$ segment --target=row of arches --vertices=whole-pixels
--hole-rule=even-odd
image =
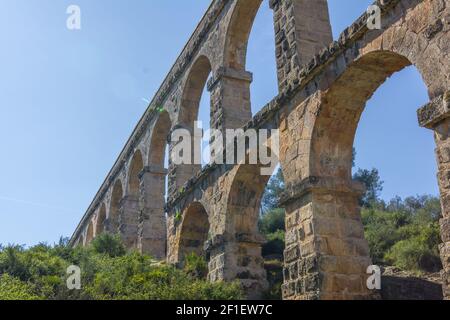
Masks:
[[[287,184],[296,186],[312,177],[319,179],[318,185],[308,186],[307,190],[286,205],[286,214],[285,293],[286,298],[308,298],[309,292],[291,292],[298,282],[316,276],[307,272],[300,274],[297,268],[299,263],[317,255],[332,256],[343,266],[357,260],[361,268],[370,263],[367,242],[364,238],[357,193],[352,182],[352,159],[355,134],[366,103],[377,89],[393,74],[414,64],[423,77],[432,99],[449,87],[447,66],[437,73],[431,67],[440,63],[442,56],[431,56],[424,51],[411,54],[410,46],[357,50],[347,54],[345,65],[332,64],[317,79],[317,93],[278,118],[275,126],[281,129],[283,121],[287,128],[282,129],[280,162]],[[125,222],[138,225],[137,210],[133,219],[125,219],[124,199],[138,199],[138,209],[164,216],[165,191],[165,168],[168,162],[170,176],[168,184],[175,191],[200,169],[198,165],[172,166],[165,156],[170,145],[167,138],[173,128],[180,127],[193,131],[194,121],[198,120],[200,102],[203,90],[211,74],[211,126],[218,128],[240,127],[249,118],[250,105],[248,99],[226,100],[228,92],[249,92],[249,81],[245,74],[246,49],[251,26],[260,5],[260,0],[237,1],[226,39],[227,47],[221,73],[207,54],[200,54],[190,68],[184,81],[179,112],[162,111],[157,117],[150,135],[148,153],[136,151],[129,163],[124,186],[118,179],[111,189],[109,205],[101,206],[96,219],[87,226],[83,242],[88,244],[96,234],[109,230],[122,232],[121,227]],[[225,220],[213,218],[218,214],[204,202],[213,202],[212,198],[198,199],[185,207],[181,213],[181,222],[177,228],[179,236],[175,245],[180,262],[191,253],[204,256],[211,261],[230,252],[238,258],[224,258],[228,265],[221,267],[234,270],[223,277],[257,281],[262,285],[255,290],[264,288],[264,271],[262,267],[261,246],[263,242],[257,228],[262,196],[269,177],[260,175],[259,166],[241,165],[232,169],[231,179],[224,204]],[[333,283],[337,277],[345,286],[354,288],[356,283],[363,283],[363,274],[360,270],[348,276],[343,269],[323,274],[325,283]],[[211,231],[217,223],[225,223],[223,235],[228,243],[212,252],[205,249],[205,243],[214,235]],[[367,291],[361,286],[351,293],[338,292],[336,288],[322,287],[323,298],[349,298],[367,295]],[[376,35],[357,44],[362,49],[381,34]],[[231,78],[221,83],[217,77],[231,74]],[[141,185],[143,173],[148,175],[148,184]],[[233,114],[231,104],[235,102],[239,113]],[[217,123],[218,118],[229,116],[223,123]],[[221,115],[223,105],[229,108]],[[392,45],[397,42],[389,40]]]

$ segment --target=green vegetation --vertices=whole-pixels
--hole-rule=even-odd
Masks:
[[[170,300],[174,299],[193,300],[240,299],[244,297],[238,282],[232,283],[209,283],[206,278],[208,270],[205,259],[194,254],[187,256],[182,270],[155,260],[148,256],[132,252],[127,252],[119,237],[107,234],[103,234],[95,239],[88,248],[70,248],[65,239],[53,247],[43,244],[27,249],[20,246],[0,247],[0,300],[80,299],[87,300]],[[358,170],[353,178],[365,184],[367,191],[360,199],[362,207],[362,218],[373,261],[379,265],[389,265],[419,274],[425,272],[436,272],[442,268],[438,248],[440,242],[439,227],[441,208],[439,199],[431,196],[410,197],[403,200],[397,197],[387,203],[380,199],[383,184],[376,169],[371,170]],[[266,295],[266,299],[281,299],[281,292],[285,230],[285,211],[277,207],[279,197],[284,188],[284,181],[281,170],[270,180],[263,198],[259,228],[267,240],[262,249],[270,288]],[[67,276],[66,271],[70,265],[80,266],[82,272],[81,277],[82,283],[81,290],[68,290],[66,283]]]
[[[73,249],[67,246],[67,241],[63,240],[57,245],[52,247],[42,244],[28,249],[18,246],[10,246],[0,249],[0,300],[34,300],[38,299],[101,300],[169,300],[175,299],[196,300],[241,299],[243,295],[238,283],[210,283],[204,279],[206,263],[200,257],[190,256],[186,265],[186,270],[180,270],[160,262],[155,261],[151,257],[134,252],[126,252],[119,238],[105,234],[96,238],[89,247],[85,248],[78,247]],[[66,271],[69,265],[75,265],[81,267],[81,290],[68,290],[66,283],[67,276]]]
[[[391,201],[390,205],[386,206],[382,201],[371,207],[362,209],[362,217],[365,228],[365,235],[370,247],[373,263],[384,265],[392,265],[401,269],[418,273],[439,271],[442,267],[439,255],[438,245],[441,243],[439,229],[440,203],[438,198],[426,196],[408,198],[403,201],[397,198]]]

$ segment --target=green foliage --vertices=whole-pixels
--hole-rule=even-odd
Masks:
[[[185,272],[195,278],[200,279],[206,279],[208,272],[208,265],[206,260],[202,257],[194,253],[191,253],[185,257],[185,264],[184,268]]]
[[[41,300],[40,296],[37,296],[33,287],[33,286],[9,275],[10,274],[4,274],[0,276],[0,300]]]
[[[380,193],[383,189],[383,181],[381,181],[378,170],[376,169],[369,170],[365,169],[358,169],[358,171],[353,175],[353,179],[362,183],[363,183],[366,188],[366,192],[365,193],[360,200],[361,205],[365,207],[369,207],[378,201],[379,201],[379,197]]]
[[[430,223],[427,225],[420,225],[416,223],[400,228],[398,232],[402,240],[394,244],[385,255],[385,258],[388,264],[392,264],[402,269],[418,272],[426,271],[431,272],[438,272],[442,267],[439,255],[438,245],[441,241],[439,235],[439,225],[436,223]]]
[[[282,230],[277,230],[277,231],[266,235],[267,242],[263,245],[262,251],[262,255],[266,257],[267,256],[277,256],[281,259],[282,259],[285,246],[285,232]]]
[[[267,213],[267,212],[277,208],[279,200],[281,194],[284,190],[285,186],[283,174],[281,168],[280,168],[275,175],[271,177],[263,195],[262,200],[261,209],[262,213]]]
[[[96,253],[109,255],[111,257],[118,257],[122,256],[126,254],[126,250],[121,240],[119,235],[114,235],[107,233],[103,233],[92,241],[91,245],[93,249]]]
[[[440,242],[438,219],[440,215],[440,208],[439,199],[429,196],[423,196],[419,197],[409,197],[403,201],[398,197],[394,199],[386,206],[379,204],[381,208],[363,209],[362,214],[363,223],[365,227],[365,236],[368,241],[374,263],[381,264],[393,265],[405,270],[417,272],[434,272],[439,271],[442,267],[439,256],[438,246]]]
[[[265,298],[271,300],[278,300],[282,298],[281,287],[283,280],[283,254],[285,246],[285,213],[284,209],[278,209],[274,208],[260,216],[259,229],[266,238],[266,242],[262,248],[262,254],[265,259],[265,267],[269,284],[269,290],[265,294]]]
[[[259,222],[259,228],[262,233],[266,235],[272,233],[276,232],[279,230],[285,231],[285,213],[284,209],[273,209],[268,212],[262,215],[261,216]]]
[[[278,259],[273,260],[265,261],[265,267],[267,275],[267,279],[269,283],[269,290],[265,294],[264,298],[267,300],[282,300],[282,293],[281,289],[283,282],[283,261]]]
[[[178,224],[179,221],[180,223],[182,219],[182,215],[180,211],[177,211],[175,214],[175,220]]]
[[[53,247],[41,245],[28,249],[16,246],[0,248],[0,299],[17,299],[106,300],[163,299],[196,299],[200,300],[215,299],[240,299],[244,296],[238,283],[210,283],[204,279],[206,263],[199,258],[192,258],[188,259],[189,270],[195,270],[195,274],[181,270],[157,261],[148,256],[133,252],[127,253],[123,251],[123,245],[118,238],[108,235],[98,237],[88,248],[70,248],[65,245],[65,240]],[[66,270],[69,265],[78,265],[81,270],[82,290],[68,291],[66,284]]]

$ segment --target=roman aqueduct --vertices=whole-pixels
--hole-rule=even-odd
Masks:
[[[207,256],[209,261],[209,277],[211,281],[239,279],[251,298],[256,298],[267,285],[260,248],[264,240],[258,233],[257,222],[262,194],[269,177],[261,175],[258,165],[172,165],[165,169],[165,149],[174,145],[170,140],[171,132],[178,127],[191,131],[198,117],[199,103],[203,89],[206,85],[211,95],[211,128],[223,130],[229,128],[280,129],[280,164],[288,187],[280,202],[286,211],[286,240],[283,293],[284,299],[364,299],[374,297],[366,288],[366,270],[371,261],[362,226],[358,198],[363,190],[351,177],[353,141],[360,117],[368,100],[381,84],[394,73],[413,64],[419,71],[428,90],[430,102],[418,110],[419,125],[434,131],[443,216],[441,222],[444,295],[449,298],[450,250],[450,0],[380,0],[376,2],[382,13],[382,29],[369,29],[367,12],[342,33],[338,41],[333,41],[327,0],[271,0],[269,6],[273,9],[279,94],[252,118],[250,99],[251,74],[246,68],[247,43],[254,19],[263,0],[212,0],[211,4],[144,114],[71,238],[71,245],[85,245],[102,232],[120,233],[127,246],[175,264],[182,262],[186,253],[195,252]],[[166,175],[168,180],[167,202],[165,194]]]

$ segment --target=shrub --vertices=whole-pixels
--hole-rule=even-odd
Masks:
[[[23,282],[18,279],[13,277],[8,274],[4,274],[0,276],[0,300],[40,300],[41,298],[35,294],[33,286],[27,283]]]
[[[205,259],[202,257],[194,253],[191,253],[185,257],[185,264],[184,268],[185,272],[195,278],[200,279],[206,279],[208,272],[208,265]]]
[[[206,263],[202,258],[193,256],[188,259],[188,271],[180,270],[156,261],[149,256],[133,252],[127,253],[123,251],[123,245],[119,238],[110,236],[100,236],[87,248],[70,248],[61,243],[54,247],[40,245],[26,250],[21,247],[12,246],[5,248],[0,248],[0,271],[3,275],[0,282],[0,299],[22,299],[95,300],[113,300],[158,299],[206,300],[213,299],[239,299],[243,297],[242,291],[238,283],[210,283],[204,279],[206,272]],[[69,265],[78,265],[81,269],[82,290],[71,291],[66,288],[66,270]]]
[[[111,257],[119,257],[125,255],[126,251],[125,247],[122,242],[119,235],[114,235],[107,233],[103,233],[97,237],[91,242],[91,246],[96,253],[109,255]]]
[[[398,230],[398,233],[403,240],[399,241],[390,248],[385,255],[385,258],[388,263],[396,266],[402,269],[414,271],[419,273],[424,271],[429,272],[438,272],[442,267],[439,254],[438,244],[440,243],[439,234],[439,227],[437,223],[431,223],[424,226],[416,224],[406,226]]]
[[[266,235],[267,241],[263,246],[262,250],[262,254],[264,257],[269,256],[278,256],[281,258],[283,257],[283,253],[285,246],[285,232],[281,230],[277,230],[276,232]]]
[[[276,232],[279,230],[285,230],[285,213],[284,209],[274,209],[262,215],[259,222],[259,228],[262,233],[266,235],[272,233]]]

